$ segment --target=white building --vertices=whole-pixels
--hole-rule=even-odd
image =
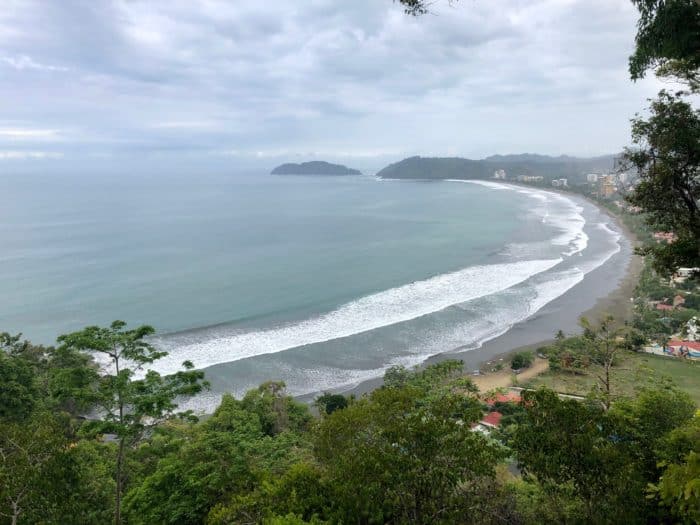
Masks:
[[[501,169],[494,171],[493,179],[506,179],[506,174],[505,170]]]
[[[587,174],[586,178],[588,183],[596,183],[598,180],[598,174],[594,173],[589,173],[591,174]]]

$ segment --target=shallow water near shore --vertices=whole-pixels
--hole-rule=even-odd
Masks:
[[[0,260],[1,330],[22,331],[31,339],[48,343],[59,333],[119,318],[135,323],[152,323],[160,333],[153,341],[171,354],[154,367],[164,373],[174,372],[185,358],[204,368],[213,386],[212,393],[193,401],[192,407],[209,410],[224,391],[238,395],[268,379],[282,379],[295,396],[328,389],[346,389],[380,376],[391,364],[415,365],[441,352],[470,351],[546,312],[569,290],[580,287],[621,254],[620,231],[609,217],[584,200],[545,191],[491,183],[382,181],[369,177],[275,177],[260,173],[231,176],[117,178],[96,180],[77,176],[69,181],[43,180],[46,193],[37,197],[28,181],[6,178],[1,182],[11,204],[2,211],[0,238],[6,248]],[[601,288],[613,288],[613,278]]]

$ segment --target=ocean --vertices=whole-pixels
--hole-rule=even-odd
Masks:
[[[20,332],[33,341],[49,344],[60,334],[91,324],[106,324],[116,319],[153,325],[159,333],[152,342],[170,354],[153,367],[164,374],[174,372],[186,358],[205,370],[213,390],[189,404],[196,409],[210,410],[225,391],[238,395],[266,380],[283,380],[292,395],[347,388],[381,375],[391,365],[413,366],[436,354],[472,350],[530,318],[571,289],[620,251],[621,234],[610,218],[585,200],[557,193],[490,182],[378,180],[371,176],[343,177],[270,176],[261,172],[231,175],[67,176],[3,176],[0,181],[0,331]]]

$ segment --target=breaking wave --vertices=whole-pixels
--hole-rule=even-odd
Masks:
[[[418,281],[357,299],[320,316],[270,329],[247,332],[234,332],[203,339],[204,332],[188,333],[156,338],[157,346],[170,354],[156,363],[156,369],[162,373],[172,373],[178,370],[183,360],[190,359],[200,368],[341,338],[410,320],[439,311],[454,305],[501,292],[559,264],[563,259],[549,259],[476,266]]]

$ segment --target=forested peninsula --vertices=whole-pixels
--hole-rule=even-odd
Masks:
[[[329,163],[324,161],[311,161],[300,163],[286,163],[276,167],[272,170],[271,174],[276,175],[361,175],[362,173],[358,170],[347,167],[343,165]]]
[[[588,172],[608,171],[613,169],[616,156],[611,155],[589,158],[565,156],[554,157],[534,154],[519,154],[515,155],[495,155],[479,160],[454,157],[410,157],[385,167],[377,173],[378,177],[388,179],[488,179],[493,177],[496,170],[503,170],[509,174],[522,176],[565,177],[582,177]]]

